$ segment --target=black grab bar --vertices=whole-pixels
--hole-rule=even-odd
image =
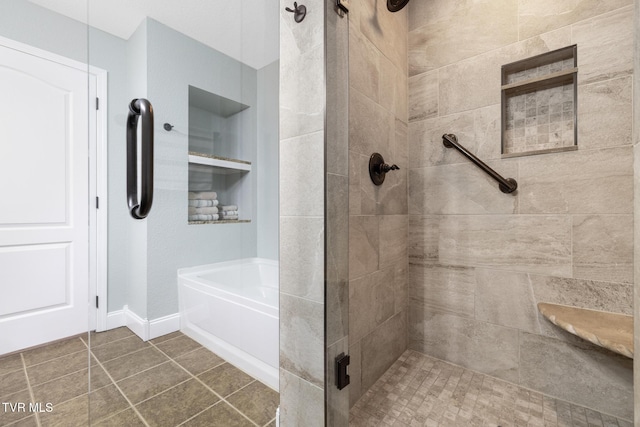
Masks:
[[[151,208],[153,200],[154,184],[154,128],[153,107],[148,100],[142,98],[132,100],[129,106],[127,125],[127,198],[128,206],[131,216],[136,219],[142,219],[146,218]],[[140,195],[140,200],[138,203],[138,170],[137,153],[138,149],[137,138],[138,118],[141,118],[141,173],[140,180],[141,184]]]
[[[511,178],[504,178],[470,152],[464,147],[458,143],[457,138],[454,134],[444,134],[442,137],[444,146],[448,148],[455,148],[476,165],[499,183],[499,189],[504,193],[511,193],[515,191],[518,185],[515,179]]]

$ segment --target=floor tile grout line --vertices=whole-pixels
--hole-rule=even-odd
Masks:
[[[121,382],[125,380],[130,379],[135,376],[149,371],[160,366],[168,363],[173,361],[171,359],[167,359],[167,360],[152,366],[144,369],[135,373],[119,379],[117,381],[114,379],[115,382]]]
[[[125,394],[102,364],[91,350],[85,342],[89,351],[89,365],[91,368],[91,356],[95,359],[97,364],[105,373],[119,392],[130,406],[146,427],[150,427],[146,420]],[[89,394],[91,391],[89,386],[89,388]],[[101,388],[108,387],[108,385],[104,387]],[[89,404],[90,402],[90,396],[89,398]],[[95,421],[100,421],[99,419]],[[89,413],[90,416],[90,410]]]
[[[130,335],[113,340],[111,340],[105,343],[96,345],[97,344],[91,344],[91,338],[88,339],[88,342],[83,339],[80,336],[80,338],[87,347],[96,348],[98,348],[105,345],[111,344],[115,342],[131,338],[132,337],[136,337],[137,335],[132,332]],[[102,331],[104,332],[108,332],[111,330],[106,330],[108,331]]]
[[[23,353],[21,351],[20,355],[23,367],[23,370],[27,384],[28,389],[31,401],[35,403],[35,398],[28,375],[26,363],[24,359]],[[36,410],[35,414],[35,418],[37,427],[41,427],[41,421],[39,415],[39,414]]]
[[[167,354],[161,349],[156,346],[156,344],[150,342],[150,345],[154,346],[155,348],[173,361],[182,369],[186,372],[194,379],[210,391],[222,401],[226,403],[230,406],[241,415],[252,423],[253,425],[258,426],[255,422],[225,399],[226,398],[216,392],[205,383],[201,379],[194,375],[189,371],[177,362],[176,362]],[[229,395],[230,396],[258,380],[254,379],[251,382],[237,390]],[[211,370],[216,368],[212,368],[208,370],[200,374],[200,375]],[[169,340],[163,341],[164,342],[171,341]],[[221,366],[222,364],[217,365]]]
[[[100,362],[103,363],[109,363],[116,360],[120,359],[124,357],[129,356],[142,351],[146,350],[150,348],[150,346],[146,346],[142,348],[137,350],[135,350],[130,352],[113,358],[108,360],[102,361]],[[98,357],[93,353],[93,350],[91,350],[92,353],[96,359],[97,361]]]
[[[70,356],[74,354],[75,354],[87,351],[84,349],[67,353],[38,363],[29,365],[26,365],[26,361],[24,362],[26,367],[31,368],[39,366],[48,363]],[[82,344],[87,345],[81,340]],[[22,357],[22,355],[24,353],[20,353]],[[44,347],[40,347],[38,348],[42,348]]]

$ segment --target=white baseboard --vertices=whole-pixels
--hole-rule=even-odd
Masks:
[[[113,311],[107,314],[107,330],[125,326],[127,327],[139,337],[145,341],[152,339],[180,330],[180,314],[178,313],[151,320],[143,319],[135,313],[127,308],[129,306],[124,306],[122,310]]]
[[[143,319],[134,312],[128,309],[128,306],[125,306],[123,310],[124,310],[126,319],[126,326],[139,337],[144,341],[149,341],[149,323],[147,319]]]
[[[105,330],[109,330],[124,326],[126,325],[126,319],[125,315],[124,310],[119,310],[107,313],[106,326]]]
[[[149,321],[149,339],[152,339],[180,330],[180,313],[175,313],[170,315]]]

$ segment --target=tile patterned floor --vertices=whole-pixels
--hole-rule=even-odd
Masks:
[[[559,427],[632,427],[632,423],[582,407],[558,400],[524,388],[432,358],[421,353],[407,350],[353,407],[350,413],[350,426],[389,426],[400,427],[411,426],[446,427],[514,426]]]
[[[91,335],[91,354],[89,354],[87,336],[73,338],[0,358],[0,426],[44,426],[83,427],[88,425],[97,426],[129,427],[144,426],[207,426],[234,427],[275,426],[275,413],[279,398],[278,393],[228,363],[178,331],[145,343],[125,327]],[[29,402],[39,402],[43,404],[40,412],[29,411]],[[26,404],[25,410],[8,406],[9,402]],[[53,405],[52,411],[47,412],[46,402]],[[91,361],[91,370],[87,369],[89,356]]]

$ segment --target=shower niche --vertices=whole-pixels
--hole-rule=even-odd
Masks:
[[[251,202],[251,181],[249,177],[252,167],[250,156],[251,150],[250,132],[244,132],[251,124],[250,106],[189,85],[189,154],[189,177],[188,218],[189,224],[213,224],[250,222]]]
[[[577,150],[577,46],[573,45],[502,66],[502,158],[565,151]]]

